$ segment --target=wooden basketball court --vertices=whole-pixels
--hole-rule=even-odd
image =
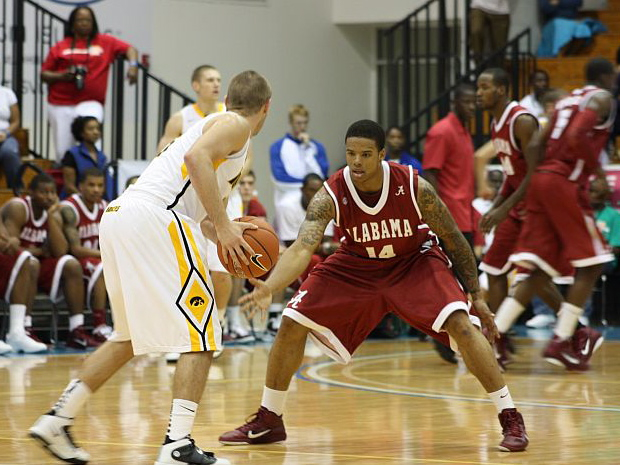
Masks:
[[[511,454],[495,450],[501,436],[495,410],[474,377],[440,360],[428,343],[410,340],[365,343],[349,366],[336,365],[309,345],[308,354],[292,385],[285,416],[289,438],[284,445],[231,447],[217,443],[219,433],[240,425],[259,406],[268,352],[268,346],[227,348],[221,358],[215,362],[193,434],[200,446],[230,460],[234,464],[273,465],[323,464],[328,465],[415,464],[620,464],[620,342],[606,342],[594,357],[591,372],[573,375],[544,362],[538,355],[544,342],[521,339],[517,340],[518,358],[506,376],[512,394],[524,416],[531,442],[527,452]],[[153,464],[167,424],[173,368],[160,357],[140,357],[129,364],[92,398],[73,429],[76,441],[92,454],[92,465],[120,465]],[[70,378],[75,376],[83,354],[59,354],[53,355],[0,358],[0,403],[2,410],[0,429],[0,465],[57,463],[25,433],[36,417],[50,407]]]

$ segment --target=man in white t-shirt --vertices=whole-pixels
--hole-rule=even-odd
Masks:
[[[20,126],[20,112],[17,98],[14,92],[10,88],[6,87],[0,86],[0,166],[7,180],[7,184],[11,189],[15,186],[17,181],[16,176],[20,163],[19,144],[13,135]]]
[[[532,92],[520,100],[519,104],[533,114],[543,126],[547,123],[547,118],[542,100],[545,93],[549,88],[549,74],[544,70],[540,69],[536,69],[530,77],[530,85]]]

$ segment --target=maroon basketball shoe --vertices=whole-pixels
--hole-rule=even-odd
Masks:
[[[556,335],[554,335],[542,354],[546,361],[553,364],[566,367],[566,369],[573,371],[587,371],[589,368],[588,362],[584,358],[580,357],[579,353],[575,351],[572,339],[562,340]]]
[[[587,363],[595,352],[600,348],[604,340],[603,334],[589,327],[582,327],[577,329],[573,336],[573,347],[576,353]]]
[[[71,348],[80,349],[85,349],[91,347],[97,347],[101,345],[101,342],[97,340],[90,334],[86,330],[83,326],[79,326],[71,331],[68,338],[66,342],[66,346]]]
[[[245,424],[234,430],[224,433],[219,437],[219,441],[225,445],[237,445],[270,444],[284,441],[287,437],[281,415],[279,416],[265,408],[261,406],[256,414],[252,415],[247,419]]]
[[[495,345],[495,355],[499,366],[502,371],[505,371],[507,365],[513,362],[510,352],[511,342],[507,334],[503,333],[500,333],[500,337],[496,340]]]
[[[527,448],[529,441],[526,431],[522,415],[514,408],[504,409],[498,416],[501,425],[504,438],[498,447],[500,451],[509,452],[518,452],[523,451]]]

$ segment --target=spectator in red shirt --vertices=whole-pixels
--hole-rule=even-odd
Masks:
[[[469,84],[462,84],[455,90],[454,110],[434,125],[427,133],[423,162],[424,176],[434,187],[454,218],[460,230],[472,246],[474,226],[472,202],[474,198],[474,149],[472,140],[467,126],[474,114],[476,97],[475,88]]]
[[[242,199],[244,216],[254,216],[266,219],[267,213],[265,208],[255,195],[255,182],[256,178],[254,173],[251,169],[249,172],[242,176],[239,182],[239,192]]]
[[[45,61],[42,66],[41,79],[49,85],[48,99],[49,107],[48,115],[55,141],[57,162],[75,142],[70,129],[72,121],[78,116],[93,116],[102,121],[110,65],[119,56],[125,56],[130,64],[127,76],[131,84],[136,83],[138,70],[138,51],[129,44],[110,35],[99,33],[98,25],[93,10],[86,6],[78,6],[70,14],[66,28],[64,39],[52,46]]]

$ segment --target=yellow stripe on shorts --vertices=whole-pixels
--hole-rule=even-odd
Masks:
[[[202,277],[208,282],[208,278],[207,271],[205,267],[200,254],[197,247],[195,240],[191,231],[189,227],[185,221],[182,221],[184,231],[189,240],[199,271]],[[208,322],[206,329],[207,338],[209,347],[208,348],[214,351],[216,346],[213,324],[213,320],[214,316],[213,313]]]
[[[175,221],[173,221],[169,224],[168,229],[175,252],[179,268],[180,283],[182,287],[187,279],[189,274],[188,260],[184,257],[183,249],[179,235],[179,232]],[[189,320],[187,320],[187,324],[190,337],[192,351],[202,351],[201,337],[200,333],[196,330]]]

